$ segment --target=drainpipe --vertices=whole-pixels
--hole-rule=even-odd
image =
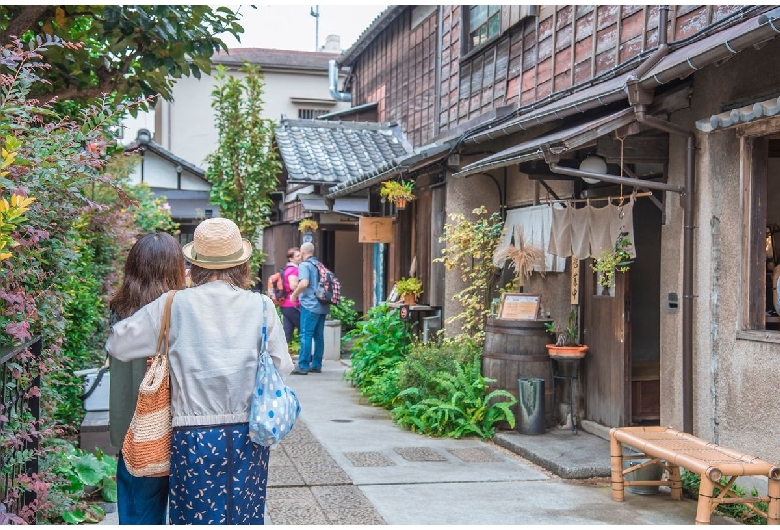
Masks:
[[[638,80],[645,76],[662,58],[668,54],[669,48],[667,41],[668,23],[668,16],[669,6],[659,6],[658,42],[658,47],[647,60],[642,63],[636,70],[630,74],[629,79]]]
[[[638,121],[656,129],[662,130],[670,134],[686,137],[686,145],[685,187],[681,195],[681,200],[684,213],[683,252],[683,263],[682,340],[683,418],[683,432],[693,433],[693,348],[692,331],[693,321],[692,317],[693,289],[694,205],[693,199],[695,179],[694,175],[695,167],[695,137],[692,131],[669,122],[646,114],[646,107],[642,105],[635,105],[636,116]]]
[[[349,102],[353,99],[351,93],[339,92],[338,89],[338,76],[339,70],[335,59],[331,59],[329,62],[328,74],[329,80],[329,89],[331,97],[338,102]]]

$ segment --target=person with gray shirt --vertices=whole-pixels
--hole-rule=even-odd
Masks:
[[[291,373],[297,375],[305,375],[309,373],[321,373],[324,350],[324,329],[325,321],[329,311],[329,306],[321,302],[315,296],[315,292],[319,283],[319,273],[316,265],[318,261],[314,254],[314,244],[307,242],[301,245],[300,250],[302,260],[298,267],[298,285],[289,297],[292,302],[300,299],[300,347],[297,366]]]

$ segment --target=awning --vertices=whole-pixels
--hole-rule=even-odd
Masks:
[[[297,196],[303,206],[303,211],[306,212],[321,213],[330,211],[330,210],[324,197],[317,195],[301,194]]]
[[[754,121],[758,119],[772,117],[780,114],[780,97],[759,102],[726,112],[713,115],[709,118],[696,121],[696,128],[701,131],[707,133],[734,127],[738,125]]]
[[[542,146],[548,146],[552,152],[557,154],[584,146],[600,137],[608,134],[635,121],[635,112],[630,108],[579,125],[547,134],[509,148],[465,166],[461,171],[452,176],[457,177],[463,177],[536,159],[543,159]]]
[[[627,95],[625,87],[629,74],[624,74],[604,82],[577,91],[570,95],[536,109],[528,111],[520,116],[488,130],[466,138],[465,143],[478,143],[498,138],[545,123],[549,122],[622,100],[627,100]]]
[[[332,207],[334,213],[363,214],[370,212],[369,203],[369,196],[349,196],[347,197],[339,197],[334,200],[333,209]]]

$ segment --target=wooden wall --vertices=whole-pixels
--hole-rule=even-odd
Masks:
[[[437,9],[412,30],[411,25],[412,7],[402,13],[392,24],[379,35],[359,57],[353,67],[352,73],[355,77],[353,84],[353,105],[376,102],[378,106],[378,122],[399,121],[409,141],[416,147],[430,142],[434,134],[435,82],[435,65],[437,30]]]
[[[592,5],[563,6],[539,5],[538,15],[510,21],[508,29],[499,37],[479,51],[463,57],[461,46],[461,6],[445,6],[442,21],[442,58],[440,126],[443,131],[475,118],[489,109],[505,105],[526,106],[606,73],[658,44],[658,6]],[[739,9],[742,6],[670,6],[668,40],[672,42],[691,36]]]

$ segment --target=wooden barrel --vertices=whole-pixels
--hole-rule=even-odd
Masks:
[[[549,356],[545,345],[551,342],[551,337],[545,330],[545,324],[551,320],[528,321],[487,318],[485,341],[482,356],[482,376],[497,380],[489,385],[489,391],[502,388],[518,398],[518,378],[543,378],[545,382],[545,415],[550,426],[552,395],[552,385]],[[497,426],[505,429],[509,428],[508,423],[501,423]],[[512,408],[517,420],[518,416],[517,405]]]

